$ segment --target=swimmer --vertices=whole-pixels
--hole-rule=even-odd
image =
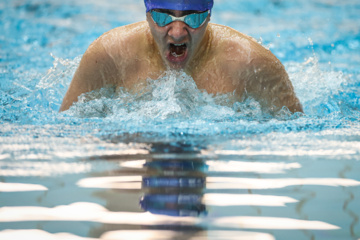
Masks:
[[[253,39],[229,27],[216,24],[209,23],[212,14],[213,0],[144,0],[146,8],[146,21],[136,23],[116,28],[102,35],[91,44],[83,56],[61,105],[60,111],[67,110],[78,98],[82,94],[110,85],[123,88],[129,91],[136,91],[137,86],[146,83],[147,79],[155,80],[162,76],[167,70],[181,71],[192,77],[198,88],[204,90],[210,94],[232,93],[236,101],[242,101],[250,97],[258,101],[264,111],[274,114],[285,106],[292,112],[303,112],[302,107],[294,92],[294,88],[282,64],[271,52],[260,45]]]

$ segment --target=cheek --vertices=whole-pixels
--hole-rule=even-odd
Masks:
[[[203,39],[205,30],[203,30],[199,31],[201,30],[195,31],[197,30],[193,31],[192,30],[191,34],[193,42],[196,45],[198,45],[202,40]]]
[[[160,43],[164,37],[163,37],[165,34],[164,30],[159,28],[153,21],[152,19],[148,17],[147,19],[147,23],[148,22],[151,34],[153,37],[156,43]]]
[[[155,26],[154,25],[151,29],[152,36],[153,36],[155,40],[158,44],[163,42],[165,41],[166,33],[165,29],[160,29]]]
[[[161,34],[159,32],[152,28],[151,31],[152,37],[153,35],[154,40],[158,46],[161,42],[161,38],[162,40]]]

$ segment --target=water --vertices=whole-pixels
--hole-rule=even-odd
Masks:
[[[233,103],[227,95],[212,96],[196,88],[192,79],[183,74],[169,73],[145,87],[141,95],[123,91],[117,92],[110,88],[82,96],[80,102],[67,112],[58,113],[61,102],[83,53],[91,42],[104,32],[116,27],[145,19],[143,1],[98,1],[45,0],[5,1],[0,3],[0,239],[272,239],[329,239],[360,239],[359,207],[360,193],[360,126],[359,122],[360,92],[359,52],[360,48],[360,3],[351,0],[341,1],[216,1],[211,22],[227,25],[252,36],[273,52],[285,65],[306,114],[291,115],[285,110],[273,118],[262,113],[257,102]]]

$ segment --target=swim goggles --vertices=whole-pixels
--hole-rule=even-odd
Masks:
[[[150,12],[153,20],[159,27],[163,27],[175,21],[181,21],[188,25],[190,27],[194,29],[198,28],[203,25],[210,11],[209,10],[204,12],[198,13],[194,13],[182,16],[183,17],[176,17],[171,15],[167,13],[159,12],[153,10]]]

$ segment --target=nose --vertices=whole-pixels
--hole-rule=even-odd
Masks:
[[[174,22],[170,24],[170,28],[168,32],[168,34],[174,41],[179,42],[185,38],[188,34],[187,26],[184,22],[180,21],[174,21]]]

